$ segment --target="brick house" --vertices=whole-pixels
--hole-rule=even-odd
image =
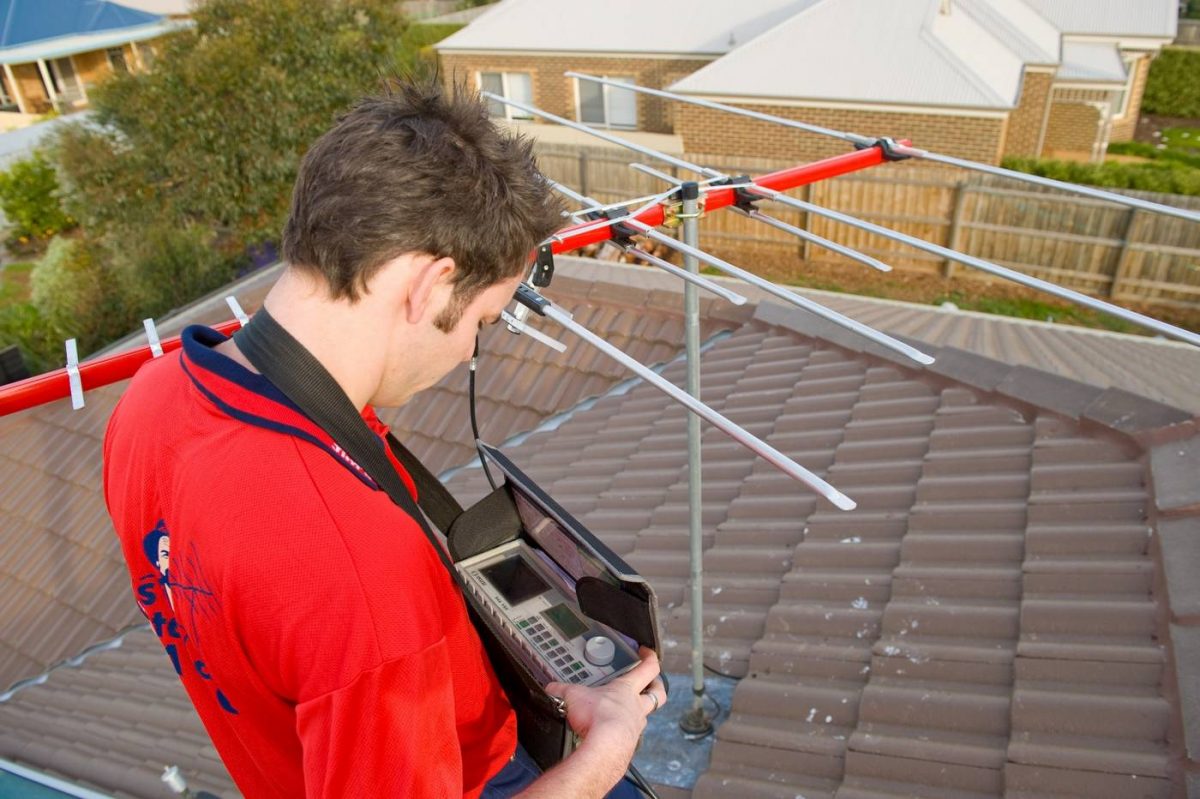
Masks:
[[[155,57],[155,41],[185,23],[177,19],[104,0],[0,0],[0,17],[6,21],[0,36],[0,128],[16,128],[33,121],[37,115],[53,110],[68,112],[87,107],[87,88],[111,73],[147,69]],[[181,2],[152,2],[148,6],[170,10]]]
[[[676,136],[686,152],[805,159],[841,152],[844,145],[775,126],[564,77],[563,71],[575,70],[720,101],[856,133],[908,137],[926,148],[995,164],[1007,156],[1059,156],[1098,160],[1110,141],[1131,138],[1150,61],[1176,35],[1177,9],[1174,0],[1131,0],[1096,3],[1085,0],[790,0],[740,5],[714,1],[641,4],[620,0],[599,4],[559,0],[506,0],[437,46],[444,73],[474,82],[476,86],[591,125]],[[522,126],[522,112],[496,103],[494,113]]]

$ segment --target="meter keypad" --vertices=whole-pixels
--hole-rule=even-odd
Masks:
[[[517,626],[530,640],[536,648],[546,655],[564,679],[573,683],[581,683],[590,678],[591,674],[562,643],[554,632],[549,628],[535,615],[517,622]]]

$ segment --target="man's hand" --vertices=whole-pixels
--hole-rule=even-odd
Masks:
[[[665,690],[659,677],[660,667],[657,656],[652,650],[642,647],[640,651],[641,662],[631,670],[601,687],[596,688],[557,682],[547,684],[545,692],[566,702],[567,720],[572,729],[584,739],[594,732],[606,735],[622,736],[628,741],[631,758],[646,723],[646,718],[652,711],[666,702]]]
[[[575,752],[532,784],[520,796],[526,799],[543,796],[602,797],[622,778],[635,751],[649,714],[666,702],[665,690],[660,677],[660,666],[656,653],[644,647],[640,650],[641,662],[630,671],[597,688],[554,682],[546,686],[547,694],[565,701],[568,725],[584,740]]]

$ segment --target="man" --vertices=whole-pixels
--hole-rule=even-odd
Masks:
[[[567,702],[569,724],[584,738],[578,750],[540,778],[516,743],[514,716],[466,615],[463,598],[418,525],[373,484],[328,436],[250,364],[233,341],[201,326],[184,331],[182,351],[147,364],[134,378],[111,419],[105,443],[105,492],[141,609],[152,622],[223,760],[247,797],[505,797],[524,787],[527,797],[600,797],[622,778],[649,713],[665,700],[656,659],[647,651],[636,669],[598,690],[552,683],[547,691]],[[480,325],[496,321],[512,297],[534,246],[561,223],[558,208],[537,172],[528,143],[498,133],[476,96],[406,84],[361,103],[312,146],[301,165],[282,242],[286,269],[263,303],[269,314],[322,364],[377,433],[385,433],[371,405],[398,406],[470,357]],[[412,480],[394,464],[415,497]]]

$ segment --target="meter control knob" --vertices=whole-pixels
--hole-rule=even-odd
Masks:
[[[585,649],[585,659],[594,666],[607,666],[613,661],[615,654],[615,646],[612,640],[604,636],[599,635],[593,637],[586,642]]]

